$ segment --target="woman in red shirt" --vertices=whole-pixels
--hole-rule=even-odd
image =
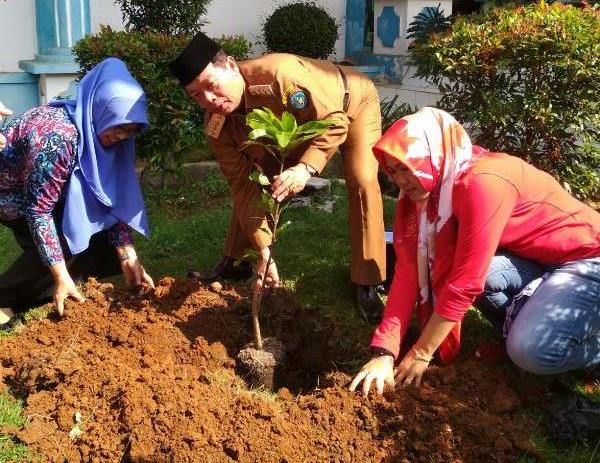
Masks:
[[[375,354],[356,376],[350,386],[353,391],[362,380],[365,396],[374,380],[378,392],[382,393],[385,383],[419,384],[436,350],[443,363],[451,362],[458,353],[460,342],[460,322],[473,301],[496,326],[504,326],[508,355],[519,367],[535,373],[549,374],[582,368],[594,368],[600,364],[600,215],[567,193],[554,178],[518,158],[501,153],[492,153],[472,144],[462,126],[449,114],[434,108],[423,109],[396,122],[373,148],[376,158],[401,189],[394,225],[394,247],[397,258],[394,279],[383,318],[375,332],[371,344]],[[421,330],[418,340],[393,370],[415,306]]]

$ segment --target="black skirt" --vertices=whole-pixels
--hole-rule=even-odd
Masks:
[[[28,225],[25,219],[19,219],[9,222],[0,222],[11,229],[18,244],[23,252],[9,268],[0,277],[0,307],[10,307],[17,311],[21,311],[51,301],[53,296],[54,280],[47,266],[42,263]],[[109,242],[107,231],[102,231],[92,236],[89,247],[81,253],[73,256],[69,251],[63,236],[59,233],[62,248],[67,268],[74,281],[84,281],[91,276],[98,278],[113,276],[121,273],[120,263],[113,246]]]

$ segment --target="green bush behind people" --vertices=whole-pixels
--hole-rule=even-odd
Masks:
[[[443,96],[439,105],[467,125],[475,142],[489,149],[518,155],[538,167],[551,173],[570,186],[572,193],[581,198],[597,198],[600,193],[600,183],[597,171],[600,161],[600,12],[597,7],[585,6],[579,8],[558,3],[548,4],[543,2],[526,6],[497,8],[480,15],[457,17],[450,32],[431,35],[430,40],[413,44],[410,51],[412,60],[418,65],[417,74],[436,84]]]
[[[317,59],[327,59],[335,50],[335,43],[339,36],[338,30],[339,26],[335,19],[321,6],[313,2],[293,2],[276,8],[263,24],[263,33],[266,47],[269,52],[278,52],[289,53]]]
[[[150,125],[147,131],[139,136],[137,148],[138,156],[146,162],[146,166],[151,170],[160,170],[163,174],[176,172],[182,161],[185,152],[204,143],[203,114],[200,108],[191,101],[169,70],[168,65],[190,40],[188,35],[174,35],[149,31],[115,31],[108,27],[102,27],[98,34],[87,36],[78,42],[74,48],[76,59],[81,67],[81,76],[108,56],[118,57],[126,63],[130,71],[142,86],[147,94]],[[238,59],[247,59],[252,45],[243,36],[223,36],[216,39],[227,53]]]

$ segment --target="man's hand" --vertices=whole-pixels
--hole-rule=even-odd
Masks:
[[[370,391],[372,382],[375,381],[376,389],[378,396],[383,394],[385,384],[387,384],[394,388],[394,377],[393,372],[394,358],[390,355],[383,355],[374,358],[364,365],[357,375],[355,377],[349,387],[349,391],[354,391],[360,382],[363,381],[362,392],[363,397],[367,397]]]
[[[80,293],[68,272],[64,262],[61,262],[49,267],[55,281],[54,292],[54,303],[60,317],[62,317],[64,313],[64,301],[69,297],[74,299],[78,302],[84,302],[85,298]]]
[[[116,248],[120,261],[122,270],[127,288],[140,291],[140,295],[150,289],[154,289],[155,287],[153,280],[147,273],[137,256],[136,252],[133,246],[128,245]]]
[[[267,272],[267,264],[270,253],[269,247],[265,247],[260,252],[260,256],[256,264],[256,272],[254,281],[252,287],[253,294],[255,294],[263,289],[263,278],[266,278],[264,286],[266,288],[276,288],[280,286],[280,281],[277,268],[274,260],[272,258]]]
[[[301,192],[304,188],[311,176],[308,166],[302,163],[300,163],[295,166],[285,170],[279,176],[275,176],[271,187],[272,191],[272,196],[276,201],[281,202],[287,198]]]

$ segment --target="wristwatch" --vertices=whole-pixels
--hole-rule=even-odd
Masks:
[[[302,166],[303,164],[305,168],[311,177],[315,176],[317,173],[317,171],[311,166],[304,162],[301,162]]]
[[[395,357],[393,353],[388,350],[384,348],[378,347],[370,347],[372,355],[373,358],[377,357],[386,356],[390,356],[395,359]]]

